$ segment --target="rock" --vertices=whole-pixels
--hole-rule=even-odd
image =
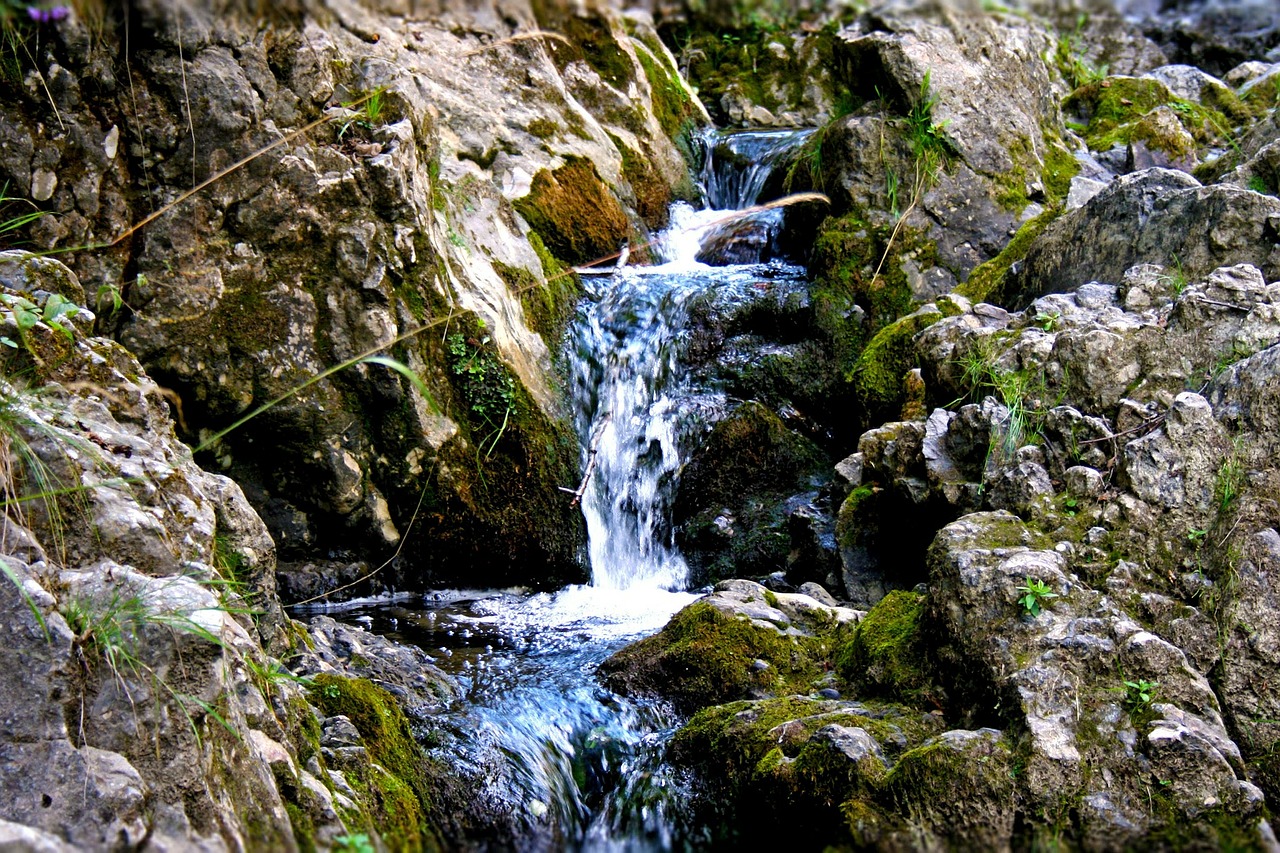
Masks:
[[[673,508],[673,520],[678,526],[676,539],[697,580],[718,580],[734,574],[766,575],[784,569],[793,580],[801,574],[825,579],[825,573],[816,566],[799,566],[794,577],[790,563],[824,561],[821,552],[828,549],[821,541],[831,523],[823,519],[823,510],[799,492],[813,488],[830,467],[813,441],[790,429],[766,406],[750,401],[717,423],[682,470]],[[716,521],[732,517],[733,525]],[[788,559],[797,550],[796,561]]]
[[[1105,182],[1078,175],[1071,179],[1070,189],[1065,202],[1064,212],[1071,212],[1083,206],[1107,186]]]
[[[970,515],[943,529],[930,551],[933,584],[928,618],[958,644],[940,650],[941,674],[956,672],[949,663],[978,655],[988,661],[988,679],[954,681],[947,690],[954,698],[967,694],[980,703],[987,692],[1016,687],[1021,715],[1033,741],[1024,781],[1033,797],[1051,799],[1066,788],[1093,796],[1089,781],[1102,771],[1108,778],[1106,795],[1127,805],[1114,811],[1102,808],[1093,814],[1084,839],[1136,835],[1160,817],[1140,806],[1146,770],[1133,757],[1135,751],[1185,777],[1188,783],[1169,792],[1184,820],[1208,807],[1220,806],[1246,826],[1258,808],[1229,767],[1234,748],[1224,727],[1212,688],[1175,645],[1141,628],[1113,603],[1063,574],[1064,561],[1057,552],[1025,548],[1029,532],[1009,516]],[[1161,695],[1174,697],[1177,708],[1131,700],[1127,709],[1136,726],[1143,726],[1140,715],[1148,706],[1154,715],[1170,714],[1176,720],[1154,723],[1146,742],[1135,744],[1125,732],[1116,698],[1098,683],[1080,680],[1079,673],[1112,671],[1119,665],[1129,678],[1158,682]],[[1000,609],[1030,583],[1022,578],[1042,581],[1058,595],[1044,601],[1039,615],[1028,619]],[[1062,666],[1077,673],[1076,680],[1064,679]]]
[[[679,612],[659,634],[627,647],[603,663],[599,671],[610,688],[627,695],[664,697],[686,712],[748,696],[806,693],[821,671],[823,651],[840,625],[856,623],[862,612],[846,608],[827,606],[803,594],[774,593],[750,581],[732,580],[719,583],[713,592]]]
[[[1280,277],[1280,200],[1227,186],[1202,187],[1188,175],[1161,169],[1153,169],[1120,178],[1078,210],[1067,215],[1050,227],[1028,253],[1023,266],[1008,278],[1010,301],[1020,306],[1043,294],[1070,291],[1086,280],[1119,281],[1127,269],[1138,263],[1169,264],[1176,255],[1187,279],[1201,278],[1216,268],[1245,262],[1259,268],[1267,278]],[[1213,222],[1209,233],[1196,232],[1190,223]]]
[[[397,643],[357,627],[341,623],[327,616],[313,616],[306,627],[312,642],[309,648],[300,654],[294,669],[303,674],[331,673],[357,674],[394,696],[400,708],[413,719],[421,721],[446,707],[460,696],[460,688],[453,679],[440,670],[429,656],[417,646]]]
[[[1142,76],[1148,79],[1156,80],[1163,84],[1175,98],[1196,103],[1214,104],[1223,100],[1232,92],[1225,83],[1197,68],[1189,65],[1166,65],[1151,70]]]
[[[39,251],[105,244],[194,185],[225,169],[208,194],[194,196],[141,230],[128,254],[108,249],[63,254],[90,288],[53,289],[81,306],[110,307],[116,293],[129,307],[104,311],[102,321],[182,403],[182,435],[194,447],[260,405],[289,392],[293,396],[211,444],[205,461],[238,480],[278,536],[304,528],[310,535],[280,543],[294,562],[354,549],[381,561],[395,550],[424,489],[439,495],[439,512],[419,513],[405,553],[419,570],[394,579],[399,588],[420,587],[465,562],[470,580],[489,570],[495,583],[553,576],[580,579],[583,528],[555,489],[576,476],[576,456],[552,451],[571,432],[551,381],[551,352],[580,292],[551,255],[617,250],[617,239],[664,225],[670,200],[694,194],[689,169],[672,138],[708,121],[646,14],[623,15],[612,6],[572,12],[523,4],[426,11],[410,20],[344,0],[336,11],[285,9],[268,37],[247,16],[153,4],[139,17],[137,34],[153,47],[133,57],[136,85],[131,96],[108,68],[121,47],[115,32],[95,32],[76,15],[56,23],[56,39],[69,49],[50,65],[35,55],[58,106],[60,134],[52,140],[34,117],[11,116],[0,144],[0,171],[16,198],[39,197],[48,215],[31,224],[30,245]],[[446,313],[463,338],[488,339],[487,351],[520,387],[523,402],[483,473],[473,464],[484,433],[451,367],[448,347],[410,331],[442,325]],[[364,363],[306,385],[328,368],[399,339],[395,356],[422,378],[429,393],[383,365]],[[554,46],[507,39],[516,20],[565,33]],[[332,119],[241,166],[226,167],[328,114]],[[154,107],[122,137],[121,108],[133,97]],[[544,506],[516,531],[511,521],[541,495]],[[448,560],[466,541],[474,559]],[[12,261],[0,277],[20,288]],[[265,512],[279,502],[291,512]]]

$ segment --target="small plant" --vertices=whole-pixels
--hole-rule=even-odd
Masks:
[[[1207,535],[1208,531],[1204,529],[1190,529],[1187,533],[1187,541],[1194,546],[1198,546],[1203,543]]]
[[[345,102],[341,105],[346,109],[353,111],[353,115],[348,118],[339,125],[337,136],[340,143],[355,130],[362,131],[364,136],[368,136],[381,126],[386,123],[388,111],[387,107],[388,101],[385,90],[379,87],[364,97]]]
[[[1247,187],[1252,191],[1261,194],[1270,194],[1270,189],[1265,179],[1258,175],[1252,175],[1247,182]]]
[[[937,95],[931,91],[931,71],[925,71],[918,98],[909,111],[907,118],[908,134],[915,156],[919,159],[930,159],[934,167],[940,165],[940,160],[950,153],[950,144],[943,133],[950,120],[935,124],[933,117],[933,111],[938,101]]]
[[[1074,517],[1078,514],[1079,508],[1079,500],[1073,496],[1067,496],[1063,502],[1064,513],[1069,517]]]
[[[308,676],[299,676],[288,671],[280,661],[269,659],[263,665],[250,656],[245,656],[245,663],[251,677],[264,695],[268,692],[268,688],[272,685],[285,682],[300,684],[304,686],[313,684],[313,679]]]
[[[1126,680],[1122,683],[1125,691],[1124,704],[1131,714],[1140,713],[1148,711],[1157,694],[1160,682],[1141,680],[1134,681]]]
[[[1037,315],[1034,321],[1039,328],[1046,332],[1052,332],[1056,330],[1061,319],[1061,315],[1056,312],[1045,312],[1047,313]]]
[[[1214,494],[1219,511],[1224,513],[1230,510],[1243,491],[1246,484],[1246,473],[1237,447],[1220,465],[1215,481]]]
[[[194,635],[222,649],[227,648],[223,640],[185,614],[156,610],[144,594],[121,589],[88,597],[69,597],[61,603],[59,609],[73,634],[73,648],[86,675],[99,665],[104,665],[111,679],[117,683],[126,696],[131,696],[130,683],[147,685],[158,705],[166,693],[186,717],[197,743],[202,740],[198,726],[189,706],[196,706],[238,739],[238,734],[212,706],[197,697],[178,692],[173,685],[173,673],[158,671],[143,659],[144,634],[150,626],[155,626],[179,633]]]
[[[43,323],[69,340],[73,338],[73,332],[64,323],[64,318],[79,312],[79,307],[57,294],[48,294],[39,304],[18,293],[0,293],[0,306],[12,316],[22,345],[39,361],[39,356],[32,347],[28,336],[30,331],[39,323]],[[20,343],[7,336],[0,336],[0,344],[17,349]]]
[[[333,839],[333,849],[347,853],[374,853],[375,849],[368,835],[363,833],[347,834],[338,836]]]
[[[1175,298],[1181,296],[1188,284],[1188,279],[1184,271],[1182,263],[1177,254],[1172,255],[1173,271],[1158,276],[1159,280],[1163,281],[1170,285],[1174,293]]]
[[[1077,19],[1075,30],[1069,34],[1062,34],[1057,39],[1053,59],[1057,67],[1073,90],[1106,79],[1110,67],[1106,64],[1094,65],[1085,56],[1081,47],[1081,37],[1083,29],[1088,20],[1088,15],[1082,13]]]
[[[478,443],[478,452],[491,454],[504,433],[516,408],[516,384],[510,372],[490,350],[491,340],[488,334],[479,339],[465,337],[460,333],[453,333],[446,339],[452,372],[459,381],[459,390],[469,406],[470,413],[489,431]]]
[[[0,236],[0,241],[9,241],[20,230],[48,213],[47,211],[38,209],[34,202],[27,199],[8,196],[8,183],[0,188],[0,218]],[[14,206],[27,207],[31,208],[15,214],[9,212],[9,208]]]
[[[1038,616],[1044,607],[1045,603],[1059,597],[1049,585],[1037,579],[1027,577],[1024,585],[1017,588],[1023,594],[1018,600],[1028,614],[1033,617]]]

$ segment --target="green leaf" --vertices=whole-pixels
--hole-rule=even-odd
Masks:
[[[386,367],[399,373],[411,382],[427,402],[433,413],[439,413],[440,409],[423,380],[411,369],[403,363],[388,356],[380,355],[373,355],[362,359],[360,363],[376,364]]]
[[[42,614],[31,597],[26,591],[17,575],[6,562],[0,559],[0,571],[11,582],[31,613],[33,617],[43,632],[47,641],[51,641],[52,637]]]

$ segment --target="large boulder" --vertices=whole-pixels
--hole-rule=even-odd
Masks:
[[[1218,267],[1244,263],[1256,265],[1269,280],[1280,276],[1280,199],[1228,185],[1201,186],[1197,180],[1181,172],[1153,169],[1122,177],[1079,209],[1056,221],[1028,251],[1024,262],[1007,277],[1003,302],[1021,307],[1040,295],[1070,290],[1087,281],[1119,282],[1127,269],[1142,262],[1178,268],[1188,281],[1203,277]]]

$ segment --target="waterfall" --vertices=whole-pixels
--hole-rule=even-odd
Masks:
[[[657,632],[677,610],[692,602],[687,567],[675,544],[671,511],[680,470],[706,429],[729,410],[730,402],[711,376],[697,375],[682,358],[696,301],[703,298],[700,314],[731,311],[751,299],[768,298],[781,279],[800,284],[803,270],[773,262],[712,266],[700,260],[734,209],[754,204],[768,183],[769,169],[804,133],[736,133],[712,143],[702,179],[711,206],[701,211],[680,203],[671,210],[671,226],[654,244],[660,265],[627,268],[587,279],[588,293],[571,332],[567,353],[575,422],[583,447],[582,466],[590,475],[581,500],[589,537],[593,584],[533,595],[501,591],[438,592],[413,606],[348,612],[345,619],[367,619],[380,631],[423,648],[465,687],[466,701],[441,728],[466,766],[481,768],[493,802],[508,804],[521,834],[516,849],[618,851],[687,849],[700,844],[702,830],[686,823],[684,777],[664,763],[665,745],[682,721],[665,704],[613,695],[595,682],[594,671],[605,658],[631,642]],[[743,240],[747,252],[760,241]]]
[[[701,178],[709,207],[699,212],[680,204],[672,210],[671,227],[653,244],[663,263],[655,267],[627,267],[604,279],[589,280],[589,301],[573,333],[571,385],[577,428],[584,447],[583,467],[592,473],[581,503],[587,526],[593,586],[603,589],[684,589],[688,580],[687,566],[676,548],[670,518],[678,473],[703,425],[717,419],[726,401],[712,389],[694,389],[678,357],[690,302],[712,288],[733,282],[732,270],[707,266],[697,260],[706,236],[732,219],[731,212],[756,204],[774,166],[808,136],[811,130],[730,133],[710,144]]]

